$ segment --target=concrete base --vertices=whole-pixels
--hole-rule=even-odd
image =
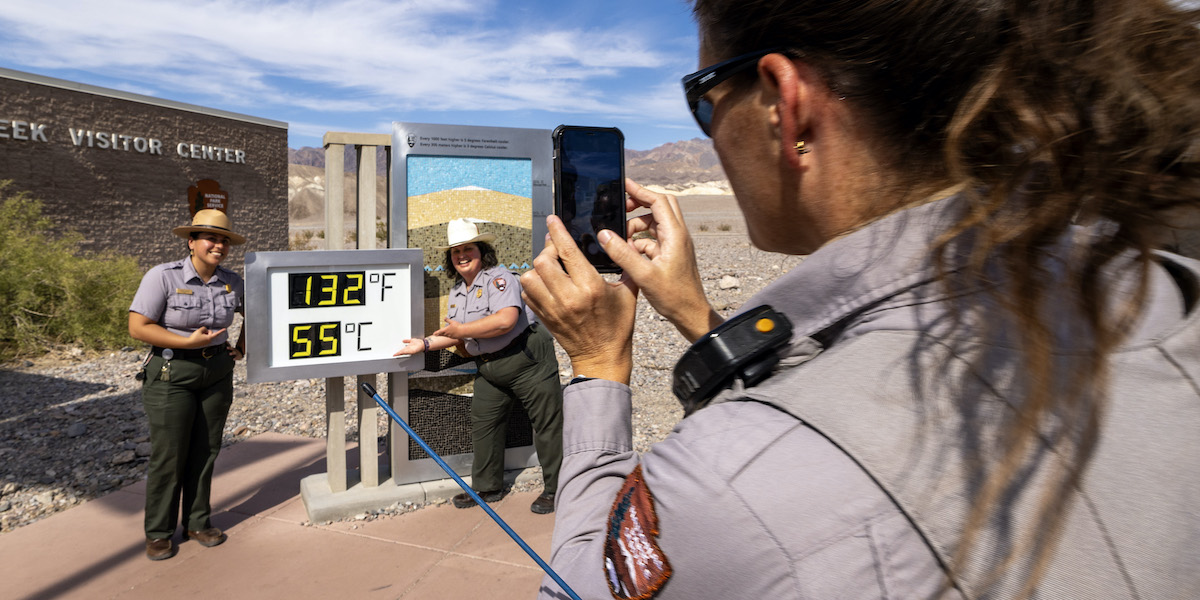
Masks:
[[[310,523],[322,523],[350,518],[365,512],[383,509],[396,504],[411,502],[418,505],[441,500],[448,500],[462,491],[459,485],[451,478],[399,485],[395,485],[390,478],[382,482],[376,487],[365,487],[360,483],[356,483],[343,492],[334,493],[329,489],[327,473],[319,473],[303,478],[300,485],[300,494]],[[504,472],[506,485],[510,486],[516,483],[537,482],[541,480],[540,470],[521,469]],[[462,479],[470,486],[472,477],[467,476]]]

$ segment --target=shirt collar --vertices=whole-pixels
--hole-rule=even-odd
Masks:
[[[930,250],[934,242],[961,213],[961,203],[951,197],[896,212],[827,244],[743,304],[745,310],[766,304],[787,316],[793,325],[795,339],[812,336],[855,313],[934,280],[936,275]]]
[[[181,261],[184,276],[183,278],[184,282],[198,282],[203,285],[211,283],[226,283],[223,276],[223,268],[218,265],[214,272],[213,278],[211,282],[206,282],[202,280],[195,268],[190,257]]]

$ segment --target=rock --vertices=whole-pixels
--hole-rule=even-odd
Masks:
[[[718,288],[722,290],[736,289],[741,287],[741,283],[738,278],[727,275],[719,279]]]
[[[115,465],[126,464],[136,460],[136,453],[132,450],[125,450],[118,453],[111,458],[110,464]]]
[[[148,442],[142,442],[138,443],[135,449],[135,455],[138,457],[146,457],[150,456],[152,451],[152,445]]]
[[[248,432],[248,427],[243,425],[238,427],[233,431],[232,435],[236,437],[242,436]]]
[[[12,506],[10,501],[6,500],[0,500],[0,512],[4,512],[9,510]]]
[[[70,425],[67,430],[68,437],[74,438],[79,437],[87,433],[87,423],[77,422]]]

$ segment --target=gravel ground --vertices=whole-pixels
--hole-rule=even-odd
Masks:
[[[93,356],[72,348],[59,349],[46,356],[0,366],[0,533],[7,532],[143,479],[149,452],[148,429],[135,376],[144,353],[131,347],[117,352]],[[689,224],[695,230],[701,272],[711,303],[725,315],[737,309],[747,298],[802,259],[754,250],[747,242],[739,220],[719,218]],[[674,362],[688,347],[671,325],[641,300],[635,329],[634,408],[634,445],[639,452],[665,437],[683,414],[669,387]],[[224,444],[228,446],[265,431],[319,438],[325,437],[324,379],[258,384],[245,383],[245,367],[240,364],[235,372],[235,399],[226,426]],[[569,362],[559,349],[559,360],[564,383],[570,376]],[[347,406],[347,427],[352,438],[356,438],[353,407]],[[378,512],[365,518],[420,508],[410,505]],[[352,377],[346,379],[348,404],[356,397]],[[386,415],[380,411],[380,431],[386,431]],[[698,231],[703,223],[709,233]]]

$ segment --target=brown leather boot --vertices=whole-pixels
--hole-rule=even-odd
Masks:
[[[468,493],[464,492],[453,497],[452,500],[453,505],[458,508],[468,508],[476,505],[475,501]],[[505,495],[505,490],[498,490],[496,491],[476,492],[486,503],[492,503],[500,501]]]
[[[160,539],[146,538],[146,555],[148,559],[155,561],[163,560],[171,558],[176,554],[177,550],[170,538],[162,538]]]
[[[531,512],[538,514],[549,514],[554,512],[555,508],[555,498],[556,494],[553,492],[540,494],[531,505]]]
[[[210,527],[200,531],[185,531],[184,539],[194,539],[203,546],[207,547],[211,547],[219,545],[226,541],[227,537],[220,529],[214,527]]]

